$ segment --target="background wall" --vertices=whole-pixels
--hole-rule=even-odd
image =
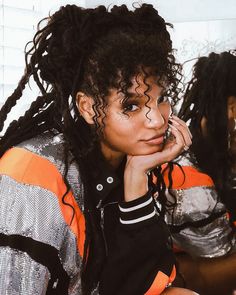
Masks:
[[[218,52],[231,49],[236,49],[236,0],[217,1],[213,0],[148,0],[135,2],[140,3],[144,2],[153,4],[166,21],[173,23],[174,29],[170,30],[174,46],[177,50],[176,54],[178,61],[183,63],[188,60],[193,60],[185,64],[185,77],[190,77],[192,65],[197,57],[201,55],[206,55],[212,51]],[[24,64],[24,57],[23,52],[26,42],[31,39],[36,29],[38,21],[42,18],[55,11],[62,5],[69,3],[74,3],[80,6],[89,7],[94,7],[102,4],[107,6],[116,4],[120,5],[124,3],[131,7],[134,1],[90,0],[79,0],[75,1],[57,0],[0,0],[0,106],[10,93],[12,92],[23,72]],[[24,95],[25,99],[14,111],[9,120],[20,115],[31,102],[34,97],[37,93],[33,82],[31,81],[31,88],[27,89]]]

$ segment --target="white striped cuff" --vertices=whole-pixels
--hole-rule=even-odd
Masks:
[[[120,216],[120,223],[125,226],[130,226],[140,224],[147,223],[151,220],[156,218],[156,212],[154,204],[153,198],[150,192],[149,192],[143,196],[129,202],[123,202],[119,204]]]

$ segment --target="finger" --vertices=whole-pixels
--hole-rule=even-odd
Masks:
[[[174,115],[170,117],[170,121],[172,119],[176,120],[176,122],[177,122],[184,127],[185,127],[188,132],[191,139],[192,139],[192,135],[185,121],[182,120],[178,117]]]
[[[190,146],[192,144],[192,140],[190,134],[190,133],[187,126],[183,121],[180,123],[173,119],[170,120],[172,124],[170,124],[180,131],[183,137],[185,144],[185,145]]]
[[[171,139],[168,138],[164,147],[164,150],[172,156],[172,158],[173,158],[177,157],[180,153],[184,151],[186,146],[184,138],[181,132],[175,126],[171,125],[170,127],[171,135]]]
[[[179,129],[174,126],[175,125],[170,125],[172,136],[175,136],[175,140],[177,145],[181,150],[182,151],[187,151],[192,142],[188,134],[187,135]]]
[[[186,123],[180,119],[176,117],[174,118],[170,118],[169,121],[177,127],[187,134],[190,139],[192,139],[192,135]]]
[[[178,128],[173,125],[169,125],[172,136],[172,138],[174,137],[175,142],[176,146],[177,144],[178,146],[183,148],[185,145],[185,141],[184,137],[182,133]]]

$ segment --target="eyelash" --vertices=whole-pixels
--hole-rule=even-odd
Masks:
[[[126,102],[126,103],[123,108],[124,112],[124,113],[133,112],[138,111],[136,110],[140,109],[139,104],[138,102]],[[167,96],[162,96],[158,98],[157,101],[157,105],[158,105],[164,102],[168,102],[169,100]],[[135,110],[130,109],[134,106],[136,107]]]
[[[157,100],[157,104],[159,104],[165,102],[169,102],[169,98],[166,96],[160,96]]]
[[[130,112],[134,112],[139,109],[138,104],[136,103],[130,103],[126,105],[125,105],[123,109],[124,109],[124,113]],[[133,107],[134,105],[136,108],[137,109],[133,110],[130,108]]]

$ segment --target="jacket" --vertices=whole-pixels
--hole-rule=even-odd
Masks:
[[[168,208],[166,218],[168,224],[173,236],[173,241],[177,249],[186,251],[193,256],[208,257],[215,257],[222,256],[231,251],[235,251],[236,247],[235,231],[229,221],[228,213],[224,204],[219,200],[212,178],[201,171],[194,163],[193,155],[189,153],[184,153],[176,161],[181,167],[175,165],[172,174],[172,179],[173,183],[168,198],[169,202],[173,204],[175,198],[177,203],[173,208]],[[168,184],[167,173],[166,175],[166,181]]]
[[[79,168],[75,162],[70,163],[66,178],[70,188],[69,191],[63,177],[65,170],[63,149],[64,141],[62,135],[47,132],[39,136],[22,143],[6,151],[0,160],[0,172],[1,176],[0,187],[0,294],[38,295],[49,294],[75,295],[81,294],[81,269],[86,230],[84,212],[84,190],[80,175]],[[136,200],[126,203],[122,199],[116,204],[116,208],[119,212],[119,217],[110,213],[107,224],[112,223],[116,224],[113,235],[114,246],[110,247],[107,256],[101,275],[100,283],[91,294],[143,295],[160,294],[173,280],[175,276],[175,262],[170,243],[170,237],[165,223],[158,216],[152,196],[148,193]],[[108,188],[114,186],[114,178],[110,176],[105,179],[103,184],[99,182],[94,184],[99,196],[105,183]],[[108,241],[112,231],[105,228]],[[111,198],[113,187],[108,194]]]

